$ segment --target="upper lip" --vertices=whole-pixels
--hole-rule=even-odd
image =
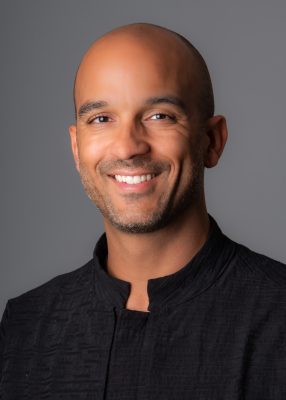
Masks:
[[[157,172],[157,173],[150,171],[132,171],[117,171],[119,172],[114,172],[111,174],[107,174],[110,176],[114,177],[115,175],[126,176],[134,176],[151,175],[156,175],[160,174]]]

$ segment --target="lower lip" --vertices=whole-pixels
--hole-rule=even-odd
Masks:
[[[120,182],[115,179],[116,178],[111,178],[113,181],[117,186],[119,188],[124,191],[131,192],[143,192],[151,188],[155,183],[157,176],[147,181],[142,182],[135,184],[129,184],[125,182]]]

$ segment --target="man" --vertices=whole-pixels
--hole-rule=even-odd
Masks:
[[[77,72],[74,88],[76,123],[70,127],[71,144],[76,166],[87,194],[102,213],[106,232],[97,243],[92,260],[78,270],[57,277],[44,285],[8,302],[2,321],[1,399],[108,399],[239,400],[286,399],[286,271],[284,265],[234,242],[223,234],[214,218],[207,213],[204,192],[204,168],[214,167],[218,162],[227,139],[226,122],[224,116],[215,116],[212,88],[208,70],[200,54],[185,38],[162,27],[140,23],[118,28],[98,39],[85,54]]]

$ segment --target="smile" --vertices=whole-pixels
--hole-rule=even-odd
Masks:
[[[119,182],[123,182],[129,184],[138,184],[147,181],[149,181],[155,177],[155,174],[147,174],[143,175],[130,176],[126,175],[116,175],[114,176],[115,180]]]

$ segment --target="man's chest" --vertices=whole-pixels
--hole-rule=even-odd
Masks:
[[[87,307],[67,315],[63,310],[44,318],[32,327],[14,331],[7,342],[4,357],[4,367],[1,387],[3,399],[9,400],[21,398],[34,399],[114,399],[174,400],[201,399],[205,400],[226,399],[280,399],[275,390],[286,391],[286,385],[283,389],[283,371],[286,367],[286,342],[283,333],[271,316],[266,314],[255,320],[250,313],[240,310],[234,315],[234,309],[224,307],[224,316],[215,308],[184,307],[173,311],[157,314],[124,309],[116,312],[106,312],[94,311]]]

